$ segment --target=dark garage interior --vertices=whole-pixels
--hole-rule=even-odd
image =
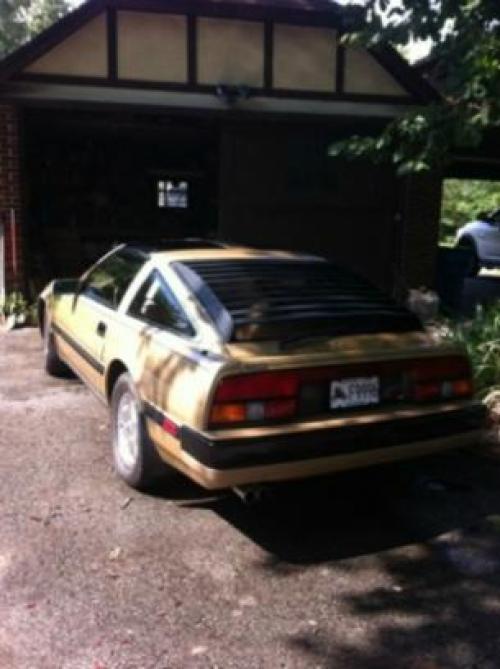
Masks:
[[[354,268],[383,287],[390,288],[395,277],[395,250],[399,245],[396,218],[400,195],[391,171],[380,167],[375,172],[371,165],[332,160],[327,151],[333,139],[353,133],[353,121],[337,118],[335,126],[242,120],[230,122],[212,115],[167,114],[127,110],[46,109],[26,108],[23,118],[26,218],[26,254],[31,271],[33,293],[54,277],[77,276],[114,244],[128,241],[156,245],[165,240],[186,237],[214,237],[254,246],[268,246],[323,254]]]
[[[51,277],[77,275],[116,242],[157,243],[163,239],[191,236],[209,236],[216,233],[217,217],[219,130],[216,122],[205,119],[184,119],[162,115],[118,112],[27,110],[24,119],[24,142],[27,173],[26,214],[28,249],[34,280],[41,285]]]

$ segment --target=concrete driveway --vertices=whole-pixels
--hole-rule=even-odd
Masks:
[[[471,454],[459,454],[282,488],[279,498],[256,510],[247,508],[231,493],[211,497],[184,481],[151,497],[133,492],[114,476],[110,461],[107,411],[76,381],[53,381],[41,372],[41,347],[35,331],[26,330],[0,336],[0,669],[139,669],[324,667],[346,669],[391,669],[498,668],[500,655],[500,471],[497,461]]]

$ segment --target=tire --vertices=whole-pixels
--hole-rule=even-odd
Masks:
[[[114,468],[118,475],[131,487],[141,491],[146,491],[165,478],[175,475],[176,471],[163,462],[149,436],[147,430],[139,399],[132,379],[128,373],[123,373],[116,382],[112,391],[111,406],[112,440],[112,447]]]
[[[72,373],[68,366],[62,361],[58,355],[53,332],[50,324],[50,320],[47,317],[44,324],[44,335],[43,339],[44,345],[44,367],[46,372],[51,376],[59,378],[67,378],[72,376]]]
[[[466,276],[470,277],[476,277],[478,274],[481,268],[476,246],[473,240],[467,237],[458,242],[458,248],[465,249],[469,251],[471,255],[470,265],[469,265]]]

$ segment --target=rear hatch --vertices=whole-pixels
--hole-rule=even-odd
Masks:
[[[250,425],[313,419],[363,410],[433,402],[469,397],[472,393],[471,375],[468,361],[461,351],[439,348],[430,340],[413,314],[361,278],[326,261],[311,259],[213,259],[174,263],[179,274],[195,294],[225,341],[231,362],[213,395],[209,424],[214,428],[230,425]]]
[[[250,258],[224,259],[218,258],[177,262],[171,264],[200,302],[226,342],[278,341],[283,345],[291,344],[303,338],[414,331],[422,329],[416,316],[355,274],[332,263],[319,259]]]

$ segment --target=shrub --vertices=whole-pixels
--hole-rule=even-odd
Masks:
[[[458,322],[449,322],[446,336],[452,340],[465,345],[473,364],[477,393],[481,398],[496,390],[500,390],[500,303],[484,307],[478,307],[474,319]]]
[[[10,316],[20,316],[26,313],[29,304],[20,291],[15,291],[14,292],[7,294],[4,299],[0,303],[0,312],[3,317],[6,318]]]
[[[9,319],[13,320],[15,325],[22,324],[36,324],[37,316],[36,309],[36,305],[31,305],[20,291],[13,291],[0,300],[0,321],[5,321]]]

